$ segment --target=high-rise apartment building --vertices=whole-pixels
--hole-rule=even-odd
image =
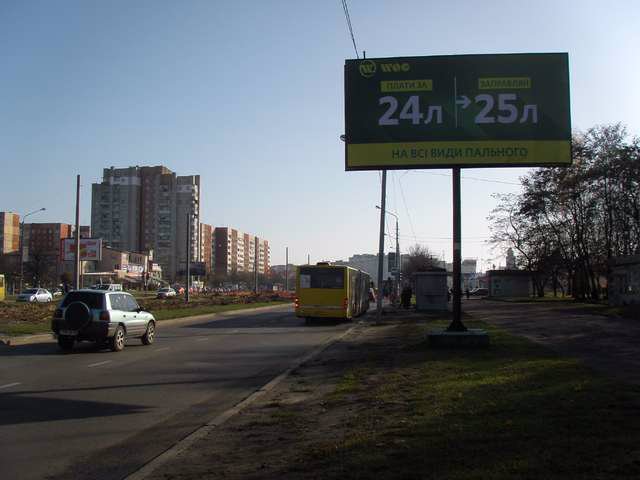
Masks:
[[[92,204],[91,227],[94,237],[103,239],[105,244],[116,249],[136,252],[153,250],[155,262],[159,263],[168,278],[175,279],[179,270],[184,270],[186,259],[187,221],[191,223],[192,240],[191,245],[191,261],[200,261],[199,221],[200,217],[200,176],[179,176],[164,166],[144,167],[135,166],[126,168],[108,168],[103,170],[103,179],[101,183],[92,185]]]
[[[268,274],[270,269],[270,249],[268,241],[263,239],[258,239],[258,273],[263,274]]]
[[[9,212],[0,212],[0,255],[5,254],[18,252],[20,247],[20,220],[18,214]]]
[[[258,255],[257,261],[258,272],[262,274],[268,273],[270,261],[270,254],[268,241],[229,227],[215,227],[213,237],[213,257],[214,273],[222,275],[237,272],[254,272],[256,263],[256,251]]]

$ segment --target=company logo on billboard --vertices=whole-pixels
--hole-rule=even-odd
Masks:
[[[411,66],[407,63],[391,63],[387,64],[382,64],[380,65],[382,72],[387,73],[409,72]]]
[[[373,76],[376,72],[377,67],[376,66],[375,62],[374,62],[370,60],[364,60],[360,63],[359,70],[361,75],[365,78],[369,78]]]
[[[393,73],[406,72],[410,71],[410,64],[406,63],[380,63],[380,70],[384,73]],[[365,78],[370,78],[375,75],[377,71],[377,67],[376,63],[371,60],[364,60],[360,63],[359,68],[360,74]]]

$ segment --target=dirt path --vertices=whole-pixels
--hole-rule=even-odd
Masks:
[[[560,353],[579,358],[592,368],[626,382],[640,384],[640,319],[611,318],[598,313],[598,308],[585,305],[577,305],[569,302],[525,303],[511,303],[473,299],[463,303],[463,310],[472,319],[485,321],[549,347]]]

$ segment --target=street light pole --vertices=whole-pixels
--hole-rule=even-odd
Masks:
[[[23,237],[24,235],[24,231],[25,219],[29,216],[38,212],[47,210],[43,207],[39,209],[25,214],[22,218],[20,229],[20,275],[19,290],[22,294],[23,284],[23,271],[24,249],[24,241]]]

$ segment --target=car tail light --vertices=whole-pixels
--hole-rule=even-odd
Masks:
[[[347,310],[348,306],[348,298],[344,298],[343,301],[342,308],[345,310]]]
[[[105,310],[104,310],[102,311],[101,311],[99,316],[99,320],[104,321],[110,321],[110,316],[109,311]]]
[[[299,308],[299,298],[297,297],[295,297],[294,302],[294,306],[295,308]]]

